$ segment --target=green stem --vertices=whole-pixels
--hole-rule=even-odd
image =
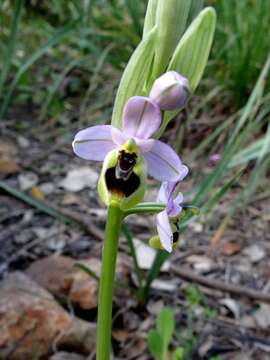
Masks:
[[[106,226],[105,231],[105,238],[103,246],[102,259],[102,265],[99,289],[98,313],[97,332],[96,360],[110,360],[111,340],[112,314],[112,303],[114,280],[119,235],[123,216],[123,214],[119,207],[111,205],[108,209]]]

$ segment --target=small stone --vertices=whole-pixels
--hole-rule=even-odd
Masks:
[[[265,251],[263,248],[256,244],[254,244],[248,247],[243,250],[243,253],[251,259],[249,260],[253,263],[256,263],[260,261],[264,258],[266,254],[265,255]]]
[[[50,357],[49,360],[86,360],[86,358],[78,354],[74,353],[66,352],[62,351],[60,352],[59,352]]]
[[[207,272],[211,270],[214,264],[212,259],[211,259],[206,256],[194,255],[190,255],[192,256],[187,257],[186,261],[191,264],[193,265],[194,269],[198,270],[200,272]]]
[[[0,159],[0,173],[2,173],[6,175],[9,175],[15,173],[19,171],[19,166],[12,160],[7,158],[5,159]]]
[[[170,292],[174,292],[176,290],[177,286],[177,284],[173,281],[164,280],[158,279],[156,279],[152,282],[151,287],[158,290]]]
[[[92,258],[78,261],[70,257],[66,256],[53,255],[34,262],[26,271],[29,276],[39,284],[45,288],[58,298],[61,299],[65,299],[69,298],[71,302],[86,310],[92,309],[97,307],[97,298],[98,284],[97,280],[87,274],[82,270],[75,266],[76,263],[82,264],[98,275],[100,275],[101,263],[98,259]],[[120,256],[117,262],[116,274],[123,276],[125,268]]]
[[[236,243],[232,242],[227,242],[222,245],[222,247],[221,251],[223,255],[230,256],[237,254],[241,249],[240,245]]]
[[[46,247],[50,250],[54,251],[58,251],[62,250],[65,246],[66,244],[66,240],[63,238],[55,237],[57,238],[52,238],[46,241]]]
[[[203,230],[203,225],[201,223],[197,222],[193,222],[188,226],[196,233],[201,233]]]
[[[34,349],[34,344],[39,345],[35,347],[35,353],[37,357],[47,354],[50,350],[54,339],[60,332],[65,331],[71,326],[71,318],[54,300],[52,296],[45,290],[32,281],[24,274],[19,272],[15,272],[7,276],[0,288],[0,346],[2,353],[8,355],[9,349],[13,347],[15,349],[9,359],[30,359]]]
[[[255,320],[259,327],[263,329],[269,329],[270,325],[270,305],[262,303],[260,306],[259,310],[256,311],[254,315]]]
[[[24,172],[26,173],[21,173],[18,178],[19,184],[21,190],[24,191],[31,189],[32,187],[37,185],[38,181],[38,177],[35,173],[31,172]]]
[[[81,168],[76,168],[69,171],[67,175],[59,184],[60,187],[62,187],[67,190],[73,192],[77,192],[82,190],[88,187],[93,188],[95,189],[98,178],[98,173],[94,170],[89,167],[79,167]]]
[[[18,360],[31,359],[34,351],[36,359],[42,358],[51,352],[54,345],[61,347],[75,348],[80,348],[82,352],[89,352],[94,348],[95,340],[96,326],[92,324],[72,316],[60,306],[49,292],[30,279],[28,276],[21,272],[15,272],[8,275],[3,282],[0,283],[0,341],[1,355],[10,360]]]
[[[30,141],[26,138],[20,135],[17,138],[17,140],[19,147],[24,148],[28,148],[30,145]]]
[[[53,183],[47,182],[45,183],[43,183],[39,185],[40,190],[45,194],[43,195],[49,195],[55,192],[55,185]]]
[[[155,258],[157,251],[151,247],[143,243],[141,240],[134,238],[134,244],[139,266],[142,269],[150,269]],[[161,271],[166,272],[169,270],[170,265],[169,261],[165,261],[163,265],[162,266]]]

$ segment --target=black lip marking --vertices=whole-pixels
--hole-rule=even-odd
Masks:
[[[173,235],[173,242],[174,244],[178,242],[179,238],[179,232],[177,231],[178,232],[174,232]]]
[[[115,192],[119,194],[122,194],[123,196],[128,197],[131,195],[139,188],[140,184],[140,179],[135,173],[131,171],[128,178],[126,180],[123,178],[118,178],[116,175],[116,167],[112,167],[107,170],[105,174],[105,179],[107,187],[110,192]]]

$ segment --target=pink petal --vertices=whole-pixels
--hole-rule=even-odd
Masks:
[[[182,209],[182,207],[178,204],[175,202],[173,202],[173,204],[169,212],[168,213],[169,216],[174,217],[178,216]]]
[[[90,127],[80,131],[77,133],[72,144],[73,150],[77,156],[87,160],[103,161],[107,153],[112,150],[116,148],[116,144],[112,141],[111,130],[111,125],[99,125],[97,126]]]
[[[157,198],[157,202],[164,203],[167,205],[168,197],[167,184],[168,184],[167,182],[163,182],[161,185],[160,189],[159,190]]]
[[[143,153],[147,152],[151,150],[155,142],[155,140],[153,139],[146,139],[146,140],[135,138],[136,143],[139,150]]]
[[[179,180],[180,181],[182,181],[187,175],[189,171],[188,167],[186,165],[182,165],[181,170],[181,174]]]
[[[120,146],[125,143],[128,138],[120,130],[112,126],[111,127],[111,131],[112,139],[114,143]]]
[[[124,108],[123,113],[122,123],[123,129],[124,134],[128,137],[136,137],[140,139],[146,139],[150,138],[153,133],[159,128],[161,121],[161,115],[159,107],[153,101],[146,97],[134,96],[129,99]]]
[[[183,202],[184,198],[182,193],[180,191],[179,194],[175,197],[174,202],[174,203],[179,205],[180,204]]]
[[[155,140],[153,146],[150,151],[144,153],[144,156],[147,162],[148,168],[148,172],[151,176],[160,181],[178,181],[181,176],[181,171],[183,166],[180,159],[176,153],[171,147],[164,143],[158,140]]]
[[[160,240],[162,246],[166,251],[170,252],[172,251],[173,235],[170,224],[168,216],[166,210],[164,210],[157,215],[157,229]]]

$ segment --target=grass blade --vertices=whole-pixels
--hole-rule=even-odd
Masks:
[[[146,280],[146,284],[145,282],[143,297],[144,301],[147,299],[150,289],[152,283],[159,274],[161,268],[165,261],[169,258],[170,254],[167,252],[163,250],[158,250],[152,265],[149,271]]]
[[[90,269],[90,268],[85,265],[81,263],[75,263],[75,267],[76,267],[84,272],[88,275],[93,278],[99,282],[100,279],[99,278],[95,272]]]
[[[10,34],[8,41],[3,68],[1,72],[0,81],[0,94],[1,96],[3,90],[3,86],[6,80],[12,60],[14,51],[16,46],[16,40],[20,18],[23,6],[23,0],[16,0],[15,7],[14,15],[12,21],[11,27]]]
[[[61,41],[63,37],[67,35],[70,31],[74,30],[75,24],[78,22],[76,21],[62,28],[58,31],[44,44],[40,48],[20,67],[8,89],[3,101],[0,111],[0,120],[2,119],[6,111],[12,96],[14,90],[22,75],[38,60],[48,51],[48,49],[55,45]]]
[[[218,191],[216,191],[210,199],[204,205],[201,210],[201,212],[207,214],[219,201],[229,190],[234,183],[238,177],[240,177],[243,171],[243,169],[240,169],[236,174],[231,177]]]
[[[253,123],[251,122],[255,117],[258,105],[262,101],[263,95],[263,91],[265,84],[265,79],[268,69],[270,65],[270,56],[266,62],[265,66],[262,71],[255,87],[249,98],[247,103],[225,148],[221,159],[215,169],[209,175],[204,178],[201,184],[193,201],[194,205],[199,206],[205,197],[225,172],[229,163],[233,156],[239,148],[242,143],[249,133],[250,128],[252,128]],[[251,125],[246,127],[239,135],[239,133],[243,126],[247,121],[248,119],[251,123]]]
[[[41,109],[40,114],[38,118],[38,121],[42,121],[45,117],[52,100],[59,87],[65,78],[68,74],[73,68],[86,62],[90,59],[92,55],[90,55],[85,58],[81,59],[75,59],[71,61],[57,77],[54,83],[53,84],[50,88],[47,96]]]
[[[133,239],[132,235],[127,225],[123,223],[122,227],[122,231],[126,238],[128,243],[133,261],[135,273],[136,273],[137,279],[139,286],[139,291],[141,291],[143,282],[143,277],[142,272],[140,268],[138,263],[136,251],[134,246]]]
[[[76,223],[72,219],[62,214],[62,213],[55,209],[49,206],[42,202],[35,199],[23,192],[9,185],[2,181],[0,181],[0,189],[6,192],[22,201],[35,208],[45,213],[50,216],[55,218],[66,223]]]
[[[125,0],[126,5],[133,23],[134,28],[138,35],[141,35],[142,33],[142,26],[140,20],[140,15],[139,2],[132,0]]]

